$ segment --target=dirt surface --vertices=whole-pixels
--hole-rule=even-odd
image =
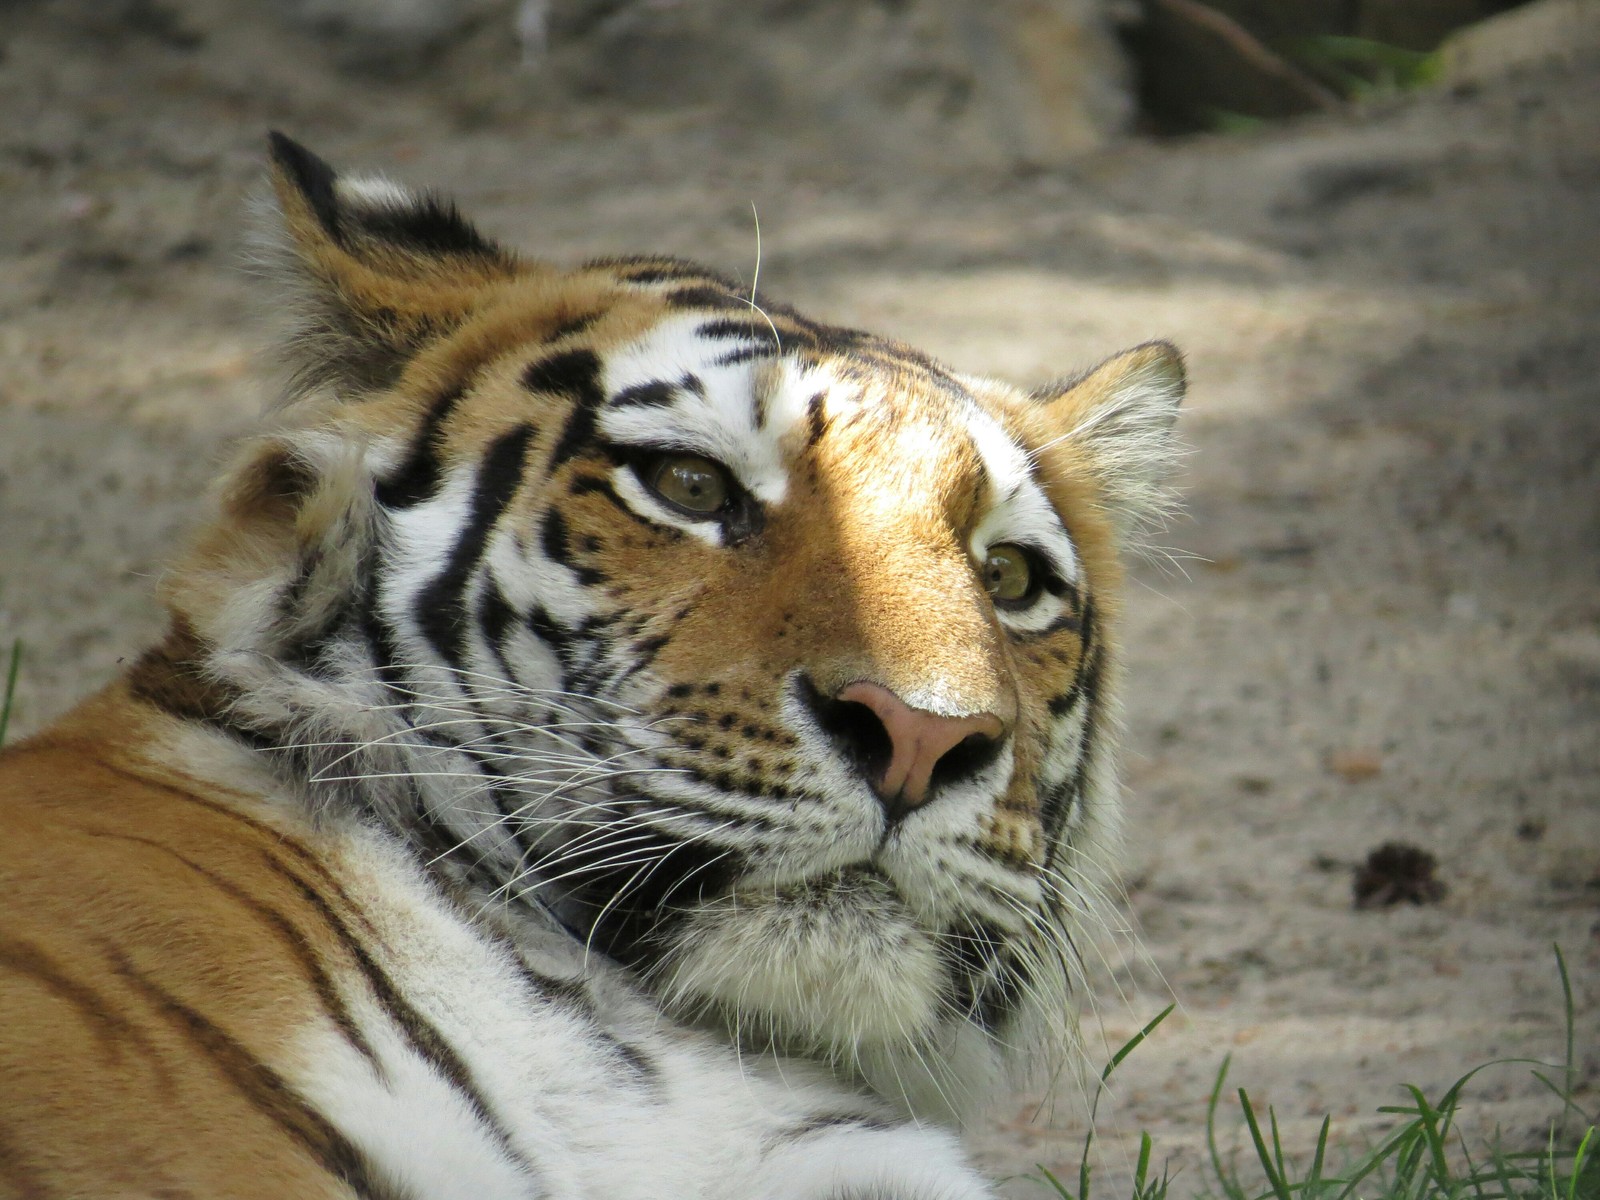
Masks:
[[[1058,172],[1005,175],[836,163],[822,142],[721,133],[692,109],[665,116],[486,99],[487,83],[460,66],[406,86],[341,76],[318,47],[221,1],[129,30],[46,5],[9,6],[0,100],[0,637],[26,644],[14,731],[31,730],[110,675],[159,628],[151,587],[187,527],[227,439],[248,428],[265,394],[250,282],[237,268],[246,195],[258,183],[263,130],[279,126],[338,163],[450,188],[493,235],[558,259],[643,249],[693,255],[749,277],[757,257],[751,205],[761,214],[761,287],[823,316],[903,336],[962,368],[1040,382],[1154,335],[1175,339],[1190,355],[1188,515],[1167,534],[1175,561],[1138,569],[1126,634],[1131,930],[1110,941],[1089,1020],[1092,1057],[1119,1043],[1176,995],[1181,1009],[1123,1068],[1099,1122],[1109,1197],[1144,1127],[1192,1192],[1206,1097],[1221,1060],[1302,1146],[1325,1111],[1346,1143],[1372,1135],[1403,1080],[1437,1091],[1485,1057],[1560,1053],[1560,1001],[1551,943],[1564,947],[1578,994],[1578,1044],[1591,1109],[1600,1072],[1600,246],[1600,61],[1578,57],[1242,136],[1121,145]],[[1084,1123],[1069,1102],[1044,1113],[1025,1097],[974,1140],[996,1175],[1074,1162]],[[1446,895],[1436,904],[1355,910],[1351,874],[1375,846],[1396,839],[1433,853]],[[1523,1067],[1481,1076],[1472,1121],[1524,1144],[1542,1143],[1551,1104]]]

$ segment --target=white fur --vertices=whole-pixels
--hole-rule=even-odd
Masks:
[[[982,564],[990,548],[1007,542],[1022,545],[1041,555],[1067,584],[1078,584],[1082,575],[1074,546],[1057,513],[1029,471],[1027,457],[988,414],[975,410],[969,419],[968,428],[989,476],[993,501],[971,534],[970,545],[974,563]],[[996,609],[1001,622],[1023,634],[1046,630],[1064,609],[1063,599],[1044,593],[1026,610]]]
[[[704,383],[704,398],[681,388],[671,406],[609,406],[600,413],[598,427],[616,442],[663,449],[681,449],[699,453],[728,467],[746,490],[763,503],[780,504],[787,489],[787,472],[778,448],[783,426],[758,429],[754,414],[760,359],[719,366],[715,360],[742,344],[736,340],[711,341],[697,336],[696,330],[709,319],[705,313],[688,313],[662,322],[637,343],[607,357],[604,373],[604,390],[611,397],[634,385],[660,381],[672,383],[691,373]],[[779,420],[794,420],[787,406],[780,406]]]
[[[340,201],[353,207],[370,210],[383,208],[402,211],[414,204],[414,198],[406,189],[380,176],[358,177],[339,177],[336,186],[337,194]]]
[[[881,1108],[800,1062],[733,1054],[710,1038],[664,1022],[621,973],[589,958],[561,934],[531,922],[512,928],[515,950],[550,975],[589,981],[599,1028],[645,1055],[652,1066],[647,1086],[619,1067],[587,1016],[532,994],[515,969],[508,946],[496,944],[440,897],[397,842],[351,823],[330,837],[341,882],[371,921],[378,964],[459,1056],[510,1144],[504,1147],[464,1100],[412,1047],[353,970],[338,978],[342,997],[381,1065],[381,1075],[332,1026],[308,1026],[286,1050],[286,1073],[297,1090],[331,1117],[380,1174],[411,1194],[441,1200],[670,1200],[831,1200],[833,1196],[880,1194],[900,1200],[977,1200],[990,1194],[947,1133],[893,1124]],[[846,1117],[861,1123],[806,1129],[817,1118]]]

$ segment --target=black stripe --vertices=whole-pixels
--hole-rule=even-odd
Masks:
[[[71,1005],[78,1011],[112,1060],[120,1062],[124,1042],[132,1045],[150,1060],[164,1087],[170,1087],[170,1076],[147,1035],[89,985],[73,978],[40,948],[26,941],[3,939],[0,943],[0,968],[32,978],[52,995]]]
[[[441,428],[453,413],[464,395],[464,387],[458,386],[440,396],[433,402],[425,416],[406,458],[397,471],[377,484],[375,494],[380,504],[389,509],[404,509],[431,498],[437,493],[440,481],[440,464],[438,456]]]
[[[621,277],[628,282],[639,284],[652,284],[669,282],[697,277],[701,272],[691,264],[684,264],[680,267],[662,268],[644,268],[624,273]]]
[[[691,280],[717,286],[730,291],[736,290],[737,285],[729,278],[716,271],[697,263],[682,258],[650,256],[631,256],[627,257],[606,257],[590,260],[584,264],[586,268],[615,270],[624,281],[641,284],[650,284]]]
[[[642,821],[622,816],[609,825],[606,836],[590,840],[563,859],[562,867],[573,874],[567,898],[594,914],[592,936],[597,947],[624,961],[638,966],[666,945],[665,928],[682,915],[681,905],[721,891],[744,869],[742,857],[730,847],[712,845],[699,838],[680,839]],[[675,806],[653,802],[658,811],[671,811]],[[617,847],[624,847],[623,861],[613,861]]]
[[[107,763],[96,764],[108,773],[192,804],[245,826],[275,849],[285,849],[316,876],[319,882],[334,894],[344,906],[352,912],[368,933],[374,932],[371,924],[345,891],[340,881],[316,855],[291,835],[225,804],[201,795]]]
[[[541,543],[545,556],[553,562],[570,570],[583,586],[593,586],[606,581],[606,575],[603,571],[574,562],[565,518],[559,508],[551,507],[546,513],[541,523]]]
[[[156,840],[138,835],[105,831],[88,831],[90,836],[110,838],[141,844],[164,853],[199,875],[271,927],[298,963],[327,1014],[345,1037],[362,1055],[382,1078],[384,1073],[378,1058],[348,1009],[336,986],[303,933],[284,915],[229,880],[199,864],[180,852]]]
[[[326,233],[336,242],[343,244],[339,218],[340,210],[335,191],[336,172],[328,163],[295,141],[275,130],[269,133],[269,152],[274,162],[294,183]]]
[[[593,351],[584,349],[562,352],[534,362],[526,368],[521,382],[528,391],[537,395],[553,394],[569,400],[573,406],[551,456],[549,467],[553,470],[572,457],[593,438],[596,415],[603,399],[599,384],[601,362]]]
[[[487,239],[463,217],[453,202],[429,193],[410,193],[404,207],[385,204],[370,207],[351,205],[350,212],[366,235],[425,256],[455,256],[478,259],[506,259],[506,253]]]
[[[873,1131],[884,1131],[893,1127],[889,1122],[875,1116],[839,1113],[815,1115],[798,1124],[771,1134],[766,1140],[768,1145],[781,1144],[804,1139],[817,1134],[843,1129],[853,1129]]]
[[[674,526],[658,524],[634,510],[617,492],[608,478],[579,475],[574,475],[569,486],[569,493],[574,496],[597,494],[604,497],[623,513],[629,516],[638,524],[667,540],[676,540],[685,536],[683,531]]]
[[[947,933],[940,939],[939,948],[949,971],[948,990],[951,1005],[968,1020],[989,1032],[995,1032],[1020,1001],[1026,980],[1022,965],[1007,952],[1005,937],[985,922],[977,922]]]
[[[764,323],[758,323],[751,319],[740,319],[725,318],[704,322],[697,327],[697,335],[708,340],[726,340],[741,339],[754,340],[764,334],[770,341],[771,331]]]
[[[948,379],[948,375],[936,366],[928,356],[907,346],[886,342],[865,331],[851,328],[808,323],[812,344],[811,349],[834,354],[858,352],[869,346],[880,360],[897,365],[909,363]]]
[[[1076,681],[1064,692],[1053,697],[1047,702],[1047,708],[1051,717],[1059,719],[1067,716],[1076,706],[1082,695],[1082,692]]]
[[[631,646],[633,667],[635,671],[647,668],[671,641],[670,634],[643,638]]]
[[[623,1040],[603,1025],[592,994],[582,979],[563,979],[547,975],[534,968],[511,938],[497,932],[490,933],[516,967],[533,996],[560,1007],[586,1025],[589,1036],[606,1046],[609,1052],[640,1086],[654,1091],[662,1083],[660,1066],[643,1050]],[[582,934],[563,925],[575,939],[581,940]]]
[[[507,653],[507,644],[509,631],[517,621],[517,614],[493,579],[488,579],[479,597],[478,622],[485,639],[496,659],[502,674],[508,682],[516,682]]]
[[[451,665],[459,665],[463,658],[471,620],[464,600],[470,576],[479,564],[492,529],[522,481],[527,447],[534,430],[523,424],[500,436],[488,449],[478,474],[466,527],[451,553],[444,569],[417,596],[414,611],[418,625],[431,644]]]
[[[750,399],[754,426],[758,431],[765,429],[768,417],[768,403],[770,399],[770,389],[757,387],[752,390]]]
[[[725,353],[714,360],[714,365],[721,367],[734,365],[745,362],[779,357],[777,347],[770,340],[760,343],[755,343]]]
[[[125,979],[191,1042],[201,1049],[240,1094],[315,1158],[324,1171],[345,1183],[359,1196],[373,1200],[401,1200],[409,1194],[380,1179],[372,1163],[328,1119],[309,1105],[278,1072],[260,1059],[234,1037],[139,971],[119,950],[107,943],[101,946],[119,976]]]
[[[570,318],[554,326],[545,334],[544,339],[548,344],[585,332],[598,321],[600,313],[585,313]]]
[[[532,966],[508,936],[499,939],[531,992],[538,997],[565,1008],[589,1022],[596,1021],[596,1009],[594,999],[586,983],[580,978],[560,978],[543,973]]]
[[[661,407],[670,406],[675,398],[675,390],[673,385],[667,382],[657,380],[625,388],[612,397],[610,403],[611,407],[642,406],[652,406]]]
[[[719,310],[744,308],[748,305],[743,298],[710,285],[693,285],[674,289],[667,293],[664,299],[668,306],[675,309],[688,309],[693,308]]]
[[[1084,627],[1084,610],[1078,590],[1052,573],[1047,573],[1042,583],[1043,589],[1053,595],[1061,597],[1063,601],[1063,610],[1044,627],[1038,630],[1019,632],[1015,635],[1019,640],[1036,641],[1066,632],[1080,632]]]
[[[349,623],[351,612],[349,602],[332,606],[321,621],[301,629],[295,637],[286,639],[279,644],[276,656],[284,663],[313,678],[326,681],[331,675],[331,669],[325,653],[329,640]],[[314,548],[303,554],[295,576],[276,601],[276,623],[292,627],[304,617],[305,597],[324,561],[322,548]]]
[[[546,557],[558,565],[569,567],[570,541],[564,516],[558,507],[552,507],[545,512],[540,528],[542,549]]]
[[[375,668],[381,680],[390,687],[398,687],[404,682],[403,671],[396,633],[380,611],[378,592],[378,555],[369,547],[363,564],[359,616],[360,633],[368,645]]]
[[[610,1046],[614,1054],[642,1086],[653,1088],[658,1087],[661,1081],[660,1066],[641,1048],[626,1042],[604,1030],[596,1030]]]
[[[269,867],[292,884],[320,916],[355,961],[371,991],[405,1037],[412,1050],[424,1059],[462,1095],[475,1115],[507,1156],[526,1169],[529,1165],[513,1147],[509,1134],[496,1116],[469,1069],[440,1030],[407,1001],[371,953],[316,890],[270,853],[262,852]]]
[[[812,448],[819,442],[826,431],[827,423],[825,408],[825,392],[818,392],[809,399],[807,407],[808,430],[807,447]]]
[[[524,624],[534,636],[553,650],[565,669],[570,668],[570,645],[573,639],[572,633],[557,624],[543,606],[537,604],[524,619]]]
[[[11,1141],[4,1126],[0,1126],[0,1182],[10,1186],[9,1195],[25,1200],[50,1200],[54,1197],[69,1194],[57,1191],[45,1177],[44,1170],[27,1161],[18,1147]],[[182,1200],[188,1194],[173,1192],[174,1200]],[[74,1197],[81,1196],[75,1187],[70,1194]],[[41,1157],[49,1161],[48,1150]]]
[[[1086,706],[1084,724],[1079,743],[1079,758],[1070,777],[1040,798],[1040,821],[1049,847],[1046,858],[1047,867],[1054,861],[1059,834],[1072,807],[1083,795],[1097,732],[1098,696],[1102,674],[1101,654],[1097,646],[1088,653],[1079,681],[1072,688]]]

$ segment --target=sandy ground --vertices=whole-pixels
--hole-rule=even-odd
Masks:
[[[1404,1080],[1436,1091],[1492,1055],[1557,1056],[1562,1035],[1553,942],[1564,947],[1577,989],[1579,1053],[1591,1111],[1600,1079],[1600,160],[1600,62],[1580,59],[1245,135],[1115,147],[1062,172],[976,177],[831,161],[827,145],[722,133],[699,112],[647,116],[486,102],[460,74],[405,88],[340,77],[315,48],[218,1],[133,37],[62,21],[52,5],[10,7],[0,79],[0,636],[26,644],[15,730],[33,729],[112,672],[159,627],[150,592],[227,440],[248,427],[263,397],[249,282],[236,268],[245,197],[258,180],[262,130],[278,125],[336,161],[452,188],[492,234],[551,257],[652,249],[701,257],[747,276],[756,263],[751,204],[761,213],[763,288],[822,315],[904,336],[959,366],[1037,382],[1154,335],[1179,341],[1192,361],[1188,515],[1167,534],[1175,562],[1138,570],[1128,631],[1129,932],[1111,942],[1088,1026],[1094,1056],[1119,1043],[1176,995],[1181,1009],[1123,1068],[1100,1117],[1104,1175],[1124,1174],[1142,1127],[1191,1193],[1206,1096],[1221,1061],[1301,1146],[1326,1112],[1347,1144],[1373,1135]],[[1023,1097],[974,1140],[996,1175],[1075,1163],[1082,1117]],[[1354,911],[1350,867],[1389,838],[1434,852],[1449,895],[1436,906]],[[1472,1123],[1540,1144],[1552,1106],[1525,1068],[1498,1068],[1473,1091]]]

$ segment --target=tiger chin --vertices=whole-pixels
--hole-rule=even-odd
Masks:
[[[101,694],[0,756],[1,843],[0,1192],[27,1196],[686,1197],[925,1200],[990,1196],[952,1131],[998,1094],[1070,1067],[1083,952],[1115,875],[1118,799],[1113,760],[1120,555],[1162,516],[1184,370],[1174,348],[1153,341],[1034,392],[958,372],[899,342],[813,320],[704,267],[669,257],[612,258],[564,268],[496,245],[438,197],[338,173],[301,146],[271,137],[272,226],[258,258],[283,333],[284,397],[226,472],[192,546],[161,583],[170,631]]]

